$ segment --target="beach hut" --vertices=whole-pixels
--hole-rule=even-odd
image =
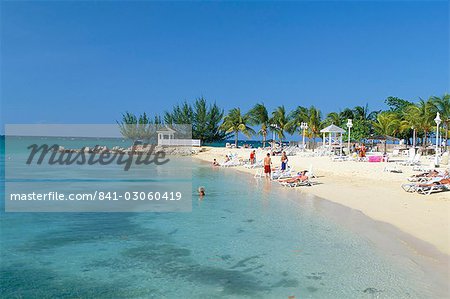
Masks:
[[[156,131],[157,132],[158,140],[158,145],[161,146],[200,146],[202,142],[198,139],[192,139],[186,138],[185,134],[178,132],[175,130],[166,126]],[[176,133],[177,135],[182,138],[176,138]]]
[[[164,127],[159,130],[157,130],[158,138],[158,145],[163,145],[170,144],[170,141],[175,139],[174,136],[174,135],[176,131],[168,127]]]
[[[324,147],[328,147],[329,154],[333,154],[333,148],[335,148],[339,147],[340,154],[342,155],[342,136],[345,132],[345,130],[333,124],[325,128],[320,131],[323,135],[323,143]]]

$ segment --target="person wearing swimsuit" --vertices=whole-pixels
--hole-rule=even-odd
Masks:
[[[271,162],[270,153],[267,153],[267,155],[264,159],[264,171],[266,178],[270,178],[271,170]]]
[[[285,151],[283,151],[281,158],[281,171],[285,171],[287,167],[287,165],[288,159]]]

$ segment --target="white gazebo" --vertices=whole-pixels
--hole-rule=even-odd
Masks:
[[[342,155],[342,145],[343,147],[342,136],[344,132],[345,134],[345,130],[333,124],[325,128],[320,131],[323,135],[323,143],[324,147],[328,147],[328,148],[330,155],[333,151],[333,147],[339,147],[341,155]]]
[[[157,130],[158,140],[158,145],[162,145],[166,143],[166,144],[170,144],[172,142],[169,140],[174,140],[174,135],[176,131],[168,127],[164,127],[159,130]]]
[[[202,142],[198,139],[181,139],[175,138],[176,131],[168,127],[164,127],[159,130],[155,131],[157,132],[158,140],[158,145],[161,146],[200,146]]]

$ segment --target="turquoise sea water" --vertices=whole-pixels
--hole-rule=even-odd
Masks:
[[[1,212],[1,253],[0,298],[287,298],[291,296],[298,298],[436,298],[436,287],[417,263],[382,251],[368,239],[330,220],[321,210],[323,201],[284,190],[277,186],[223,169],[213,169],[207,164],[198,163],[192,170],[192,187],[205,186],[207,194],[202,201],[194,197],[190,213],[9,213]],[[0,195],[4,203],[3,186]]]

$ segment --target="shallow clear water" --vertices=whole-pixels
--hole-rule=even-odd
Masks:
[[[48,298],[285,298],[291,296],[298,298],[432,298],[434,287],[417,264],[382,252],[366,238],[354,233],[326,218],[317,206],[320,200],[308,197],[302,197],[301,193],[283,191],[278,187],[229,170],[213,169],[208,165],[199,163],[193,170],[193,187],[206,186],[207,195],[202,201],[194,197],[192,211],[187,213],[5,213],[1,213],[1,297]],[[0,197],[4,201],[4,189]]]

